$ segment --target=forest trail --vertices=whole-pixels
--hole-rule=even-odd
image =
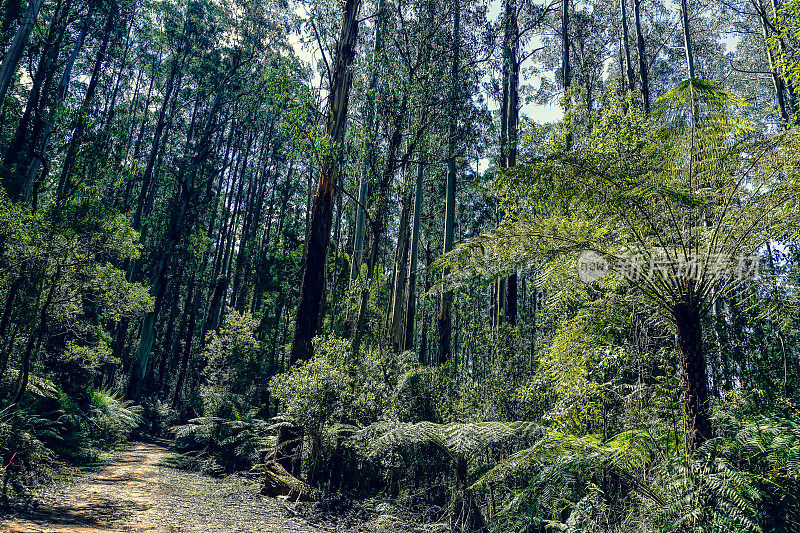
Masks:
[[[0,533],[76,533],[141,532],[161,533],[174,532],[272,532],[315,533],[324,531],[310,526],[298,519],[292,518],[280,502],[258,496],[253,484],[230,483],[199,474],[178,470],[165,465],[170,452],[163,446],[135,442],[114,460],[94,474],[69,485],[43,493],[32,507],[0,521]]]

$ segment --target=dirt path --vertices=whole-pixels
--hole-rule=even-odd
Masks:
[[[157,445],[137,443],[122,452],[116,460],[75,484],[43,493],[32,508],[9,517],[0,517],[0,532],[16,533],[183,532],[265,532],[321,533],[326,530],[314,528],[293,517],[280,501],[260,497],[252,484],[235,484],[165,466],[163,461],[169,454],[168,450]]]

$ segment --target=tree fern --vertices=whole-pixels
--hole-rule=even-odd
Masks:
[[[715,441],[708,441],[692,455],[676,456],[662,464],[656,484],[666,503],[655,515],[659,531],[672,532],[720,533],[734,531],[747,531],[758,532],[763,530],[759,521],[761,514],[760,504],[763,496],[757,485],[755,476],[737,469],[731,462],[717,453]]]
[[[484,450],[488,446],[512,439],[531,439],[541,433],[540,426],[531,422],[495,422],[438,424],[430,422],[409,423],[389,422],[381,422],[370,426],[356,433],[352,438],[363,443],[368,454],[373,457],[386,453],[401,446],[429,443],[437,446],[454,459],[469,456]]]

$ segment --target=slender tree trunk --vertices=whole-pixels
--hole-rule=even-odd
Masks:
[[[569,0],[562,0],[562,26],[561,30],[562,46],[562,82],[565,93],[565,113],[571,106],[569,91],[571,84],[570,49],[569,30],[569,21],[570,17],[569,6]],[[566,135],[566,148],[569,150],[572,146],[572,129],[570,125]]]
[[[424,165],[421,162],[418,164],[415,188],[414,208],[409,267],[406,292],[406,305],[403,350],[409,350],[413,349],[413,339],[416,303],[416,280],[418,260],[418,250],[420,231],[420,217],[422,205],[422,198],[423,194],[422,190],[424,169]]]
[[[358,15],[360,0],[345,0],[341,32],[337,42],[335,59],[331,73],[326,134],[333,146],[325,150],[320,163],[320,178],[312,206],[309,228],[309,237],[306,242],[304,271],[295,323],[295,330],[290,355],[290,364],[310,358],[313,353],[312,340],[318,331],[321,305],[323,296],[327,248],[330,237],[334,196],[339,171],[337,157],[338,147],[344,140],[350,91],[353,73],[350,67],[354,59],[359,20]]]
[[[508,49],[508,91],[507,106],[504,112],[506,116],[506,156],[503,162],[503,168],[512,168],[516,166],[519,101],[519,33],[516,0],[507,0],[508,19],[505,42]],[[515,326],[517,322],[518,306],[518,279],[516,273],[512,273],[505,281],[505,318],[510,326]]]
[[[400,216],[395,263],[395,274],[393,282],[392,301],[391,328],[392,343],[396,350],[401,350],[404,338],[404,332],[403,311],[406,306],[404,301],[406,285],[407,266],[409,251],[409,220],[411,213],[411,194],[403,194],[403,199]]]
[[[789,118],[784,97],[785,86],[783,80],[780,76],[775,65],[772,49],[769,45],[768,41],[769,37],[768,24],[766,17],[766,12],[762,3],[759,1],[757,7],[759,18],[761,25],[765,43],[768,64],[775,94],[777,107],[781,121],[781,126],[784,130],[787,125]]]
[[[453,22],[453,38],[450,99],[450,118],[447,167],[443,248],[444,253],[450,252],[453,247],[453,239],[455,216],[456,155],[456,117],[458,113],[458,104],[460,68],[460,0],[455,0]],[[437,324],[438,348],[437,359],[439,364],[444,364],[451,358],[451,337],[452,333],[451,310],[453,297],[452,290],[447,287],[443,286],[440,302]],[[447,276],[449,272],[445,271],[442,275]]]
[[[41,138],[42,127],[45,104],[44,100],[55,73],[58,56],[67,27],[67,14],[70,9],[70,3],[58,1],[50,24],[31,85],[24,111],[17,125],[14,137],[5,150],[1,172],[3,185],[11,198],[17,200],[25,200],[25,177],[31,161],[37,156],[36,149]]]
[[[112,3],[103,33],[101,44],[99,48],[85,97],[77,118],[76,124],[65,156],[58,188],[59,197],[63,198],[67,194],[69,187],[70,174],[74,166],[78,150],[83,140],[83,137],[88,120],[88,115],[91,109],[107,49],[113,30],[115,21],[117,16],[116,3]]]
[[[249,233],[248,216],[249,196],[245,199],[244,188],[245,182],[248,181],[248,193],[251,193],[253,188],[252,175],[250,180],[246,180],[248,167],[248,163],[254,138],[253,133],[251,132],[242,166],[242,173],[240,185],[240,197],[244,205],[241,211],[242,224],[241,237],[239,240],[238,252],[236,255],[236,267],[232,277],[231,307],[236,307],[236,303],[239,293],[242,281],[242,277],[246,261],[246,257],[249,252],[248,247]]]
[[[24,272],[22,272],[14,281],[10,286],[6,296],[6,302],[3,309],[2,319],[0,317],[0,339],[5,338],[5,334],[13,312],[16,295],[20,288],[24,280]],[[10,353],[10,351],[4,349],[0,354],[0,383],[6,371]]]
[[[143,177],[143,183],[132,225],[137,230],[141,228],[142,217],[146,214],[146,210],[145,206],[153,177],[162,136],[167,124],[167,112],[173,96],[173,90],[181,67],[182,59],[180,51],[173,60],[172,67],[165,86],[164,96],[155,130],[150,153]]]
[[[385,13],[385,0],[378,0],[378,16],[376,22],[372,69],[370,77],[369,95],[366,101],[366,115],[367,133],[365,141],[365,152],[360,178],[354,237],[353,254],[351,258],[350,279],[351,283],[357,279],[360,271],[363,257],[364,230],[365,214],[364,208],[367,206],[370,177],[374,173],[375,159],[375,137],[377,136],[376,107],[379,67],[383,44],[382,24]],[[344,331],[344,337],[348,338],[352,329],[354,307],[348,302]]]
[[[142,321],[140,332],[140,338],[135,359],[132,366],[130,379],[126,395],[127,399],[138,402],[144,390],[148,363],[154,340],[156,318],[162,307],[167,285],[166,277],[168,268],[167,251],[165,249],[157,265],[155,281],[153,285],[153,291],[155,303],[153,311],[146,313]]]
[[[646,115],[650,114],[649,76],[646,57],[644,37],[641,22],[641,0],[633,0],[634,10],[634,21],[636,34],[638,59],[642,101],[644,110]]]
[[[800,106],[797,101],[796,94],[796,88],[792,79],[788,78],[784,80],[788,91],[789,99],[789,103],[792,114],[800,113]],[[778,12],[780,7],[777,0],[771,0],[773,20],[778,19]],[[777,43],[778,49],[780,54],[783,55],[786,48],[783,38],[778,38]]]
[[[687,63],[687,73],[690,80],[696,79],[695,69],[689,22],[688,9],[688,0],[681,0],[681,14],[682,26],[685,48],[685,52]]]
[[[52,133],[59,113],[68,94],[69,84],[77,57],[83,45],[95,11],[95,2],[91,2],[90,7],[78,38],[65,66],[57,89],[56,100],[52,105],[42,138],[38,156],[33,159],[28,167],[23,193],[23,198],[27,201],[33,191],[34,185],[38,171],[44,160]]]
[[[627,9],[626,0],[620,0],[621,20],[623,38],[623,46],[625,61],[625,66],[626,80],[629,92],[635,89],[633,68],[632,66],[629,42],[629,34],[627,18]]]
[[[200,289],[194,290],[195,279],[193,276],[188,293],[188,301],[186,307],[188,314],[188,324],[184,341],[181,359],[177,377],[175,389],[171,404],[173,408],[176,408],[180,400],[183,387],[188,366],[188,362],[191,354],[192,342],[195,330],[198,311],[199,293]]]
[[[43,2],[43,0],[30,0],[25,13],[20,23],[14,38],[0,66],[0,113],[2,111],[6,96],[18,66]]]

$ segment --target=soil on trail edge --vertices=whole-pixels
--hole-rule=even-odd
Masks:
[[[0,531],[11,533],[68,533],[147,532],[159,533],[174,532],[263,532],[322,533],[330,530],[316,528],[292,516],[282,502],[258,495],[253,484],[236,484],[168,467],[163,462],[169,453],[166,448],[151,444],[135,443],[96,473],[68,486],[45,492],[27,510],[14,512],[10,517],[0,517]]]

